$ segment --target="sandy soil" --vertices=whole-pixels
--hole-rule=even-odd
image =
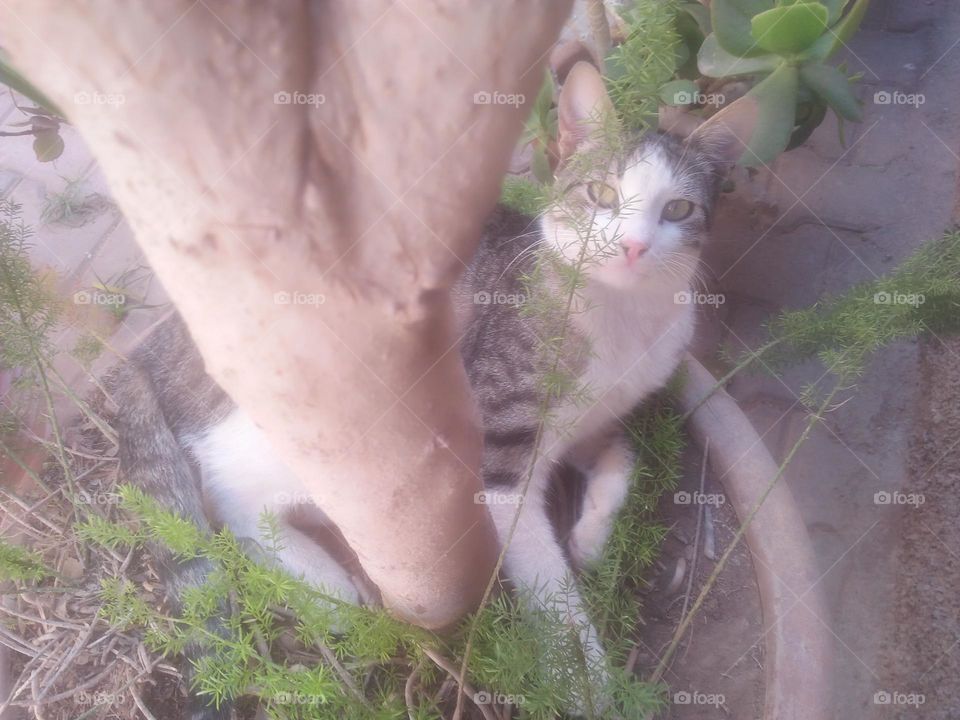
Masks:
[[[923,342],[921,357],[921,422],[915,429],[910,448],[911,475],[903,492],[922,495],[924,503],[904,508],[895,592],[894,619],[896,630],[885,648],[882,681],[877,691],[888,695],[875,698],[875,702],[890,699],[875,716],[892,719],[954,720],[960,716],[960,544],[960,494],[958,490],[960,470],[960,339],[930,339]],[[910,704],[911,699],[919,701],[922,695],[923,704]]]

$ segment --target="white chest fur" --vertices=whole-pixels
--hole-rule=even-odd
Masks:
[[[665,385],[674,371],[693,335],[695,319],[692,305],[675,303],[673,289],[660,286],[634,294],[597,293],[588,299],[585,310],[574,315],[573,322],[590,340],[590,361],[579,381],[581,399],[560,411],[559,422],[566,423],[573,439],[588,437],[629,412],[647,396]]]
[[[202,473],[204,495],[212,513],[214,521],[228,525],[238,534],[253,537],[260,514],[265,510],[281,515],[295,505],[311,502],[306,488],[285,465],[264,434],[247,414],[240,409],[236,409],[219,423],[190,439],[187,444]]]

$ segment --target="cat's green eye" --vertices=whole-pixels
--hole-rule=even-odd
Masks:
[[[593,203],[605,209],[616,210],[619,204],[619,196],[617,190],[605,183],[599,182],[589,182],[586,187],[588,196]]]
[[[665,206],[661,215],[661,219],[670,222],[677,222],[687,219],[694,212],[695,204],[687,200],[679,199],[675,199],[668,202]]]

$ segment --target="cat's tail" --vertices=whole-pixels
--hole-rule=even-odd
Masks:
[[[140,489],[157,500],[161,506],[194,523],[205,532],[212,532],[204,511],[200,482],[165,419],[151,381],[134,363],[125,363],[115,372],[110,383],[112,393],[118,405],[116,424],[119,437],[120,472],[122,481]],[[211,562],[205,558],[178,560],[168,548],[155,545],[151,547],[171,603],[179,610],[184,590],[203,583],[213,568]],[[218,709],[209,701],[190,690],[184,717],[190,720],[227,720],[230,716],[230,704],[224,701]],[[206,653],[206,648],[190,643],[184,650],[184,675],[188,685],[192,684],[194,663]],[[218,634],[224,633],[223,626],[210,626],[210,630]]]

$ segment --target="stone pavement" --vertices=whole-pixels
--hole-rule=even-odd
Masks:
[[[63,298],[72,299],[75,292],[89,291],[98,283],[114,284],[119,275],[145,264],[145,260],[120,212],[110,198],[109,188],[87,146],[72,126],[63,126],[61,134],[65,142],[64,154],[52,163],[38,163],[32,148],[32,137],[5,137],[0,140],[0,195],[21,205],[23,222],[32,229],[30,256],[35,268],[55,271],[61,279],[58,289]],[[68,310],[82,325],[96,328],[118,351],[131,347],[144,329],[155,319],[150,312],[133,310],[120,325],[107,308],[84,303],[81,296]],[[26,117],[14,104],[8,91],[0,94],[0,127],[7,128]],[[147,304],[155,305],[167,301],[160,282],[153,279],[149,284],[139,283],[130,290],[147,292],[141,299]],[[86,375],[70,358],[63,356],[57,364],[66,377],[77,382],[85,381]],[[70,348],[80,332],[73,327],[57,340],[60,348]]]
[[[781,157],[769,168],[753,173],[739,172],[737,193],[723,207],[706,260],[712,269],[713,285],[728,301],[708,321],[701,342],[705,350],[719,343],[736,356],[763,343],[763,322],[782,309],[806,307],[825,294],[835,293],[888,272],[925,241],[939,237],[952,221],[960,159],[960,96],[955,91],[960,72],[960,5],[944,0],[874,0],[863,28],[845,53],[850,71],[864,73],[859,89],[865,112],[863,124],[845,126],[846,145],[841,144],[832,114],[807,145]],[[833,702],[836,720],[899,717],[907,708],[873,702],[876,692],[918,692],[930,667],[912,667],[893,678],[886,672],[895,623],[893,603],[903,519],[914,507],[876,504],[877,491],[905,491],[910,483],[909,440],[925,409],[919,403],[918,343],[907,342],[878,352],[848,403],[834,411],[802,449],[785,476],[804,514],[823,574],[819,582],[832,615],[822,618],[834,634],[837,659]],[[808,417],[797,399],[806,385],[820,378],[825,368],[812,361],[773,376],[755,373],[738,376],[730,388],[778,460],[783,458],[802,431]],[[934,707],[933,698],[911,718],[960,717],[960,707]],[[930,626],[930,643],[946,636]],[[806,588],[790,588],[801,597]]]

